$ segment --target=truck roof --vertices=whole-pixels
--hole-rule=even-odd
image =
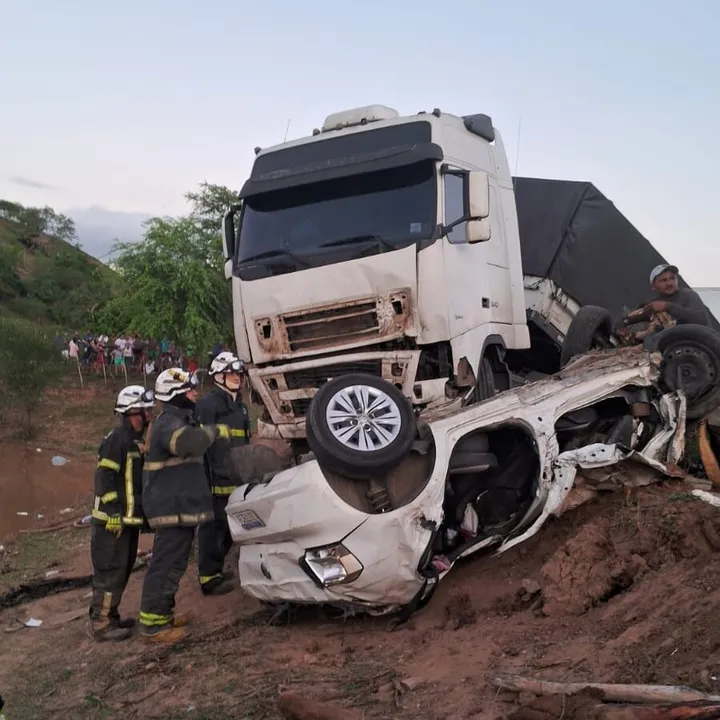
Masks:
[[[606,308],[616,318],[653,298],[648,278],[652,268],[667,261],[593,183],[522,177],[514,177],[514,181],[524,274],[551,279],[582,305],[596,305]],[[715,328],[720,329],[717,320],[711,315]],[[681,287],[689,286],[680,278]]]

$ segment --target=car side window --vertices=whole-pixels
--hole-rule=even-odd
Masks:
[[[444,184],[444,195],[445,211],[444,222],[446,226],[464,216],[464,181],[462,177],[457,175],[447,174],[443,176]],[[465,221],[457,225],[450,230],[447,236],[450,243],[457,244],[465,243]]]

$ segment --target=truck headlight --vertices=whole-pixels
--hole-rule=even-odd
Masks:
[[[337,544],[328,546],[307,550],[300,563],[307,574],[321,587],[326,587],[351,582],[357,579],[363,570],[363,566],[355,556],[341,544]]]

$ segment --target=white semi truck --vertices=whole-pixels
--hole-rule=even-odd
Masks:
[[[341,375],[360,373],[383,378],[404,394],[420,416],[430,410],[480,401],[512,386],[519,376],[557,371],[563,337],[580,304],[599,304],[616,313],[641,301],[648,290],[647,272],[663,259],[591,184],[512,177],[500,134],[487,114],[456,116],[435,110],[402,117],[390,107],[375,105],[333,114],[310,136],[257,150],[252,170],[223,226],[226,275],[232,283],[237,353],[248,363],[253,395],[265,408],[257,434],[289,440],[300,453],[305,447],[307,409],[320,386]],[[620,269],[619,247],[630,270]]]

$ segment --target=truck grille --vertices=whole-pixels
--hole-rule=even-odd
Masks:
[[[289,390],[312,388],[318,388],[332,378],[350,373],[364,373],[380,377],[382,373],[382,359],[371,359],[356,362],[321,366],[308,368],[285,373],[285,381]]]
[[[290,350],[294,352],[320,347],[327,347],[360,340],[379,335],[380,328],[376,303],[371,301],[357,304],[304,313],[286,314],[281,317],[286,331]]]

